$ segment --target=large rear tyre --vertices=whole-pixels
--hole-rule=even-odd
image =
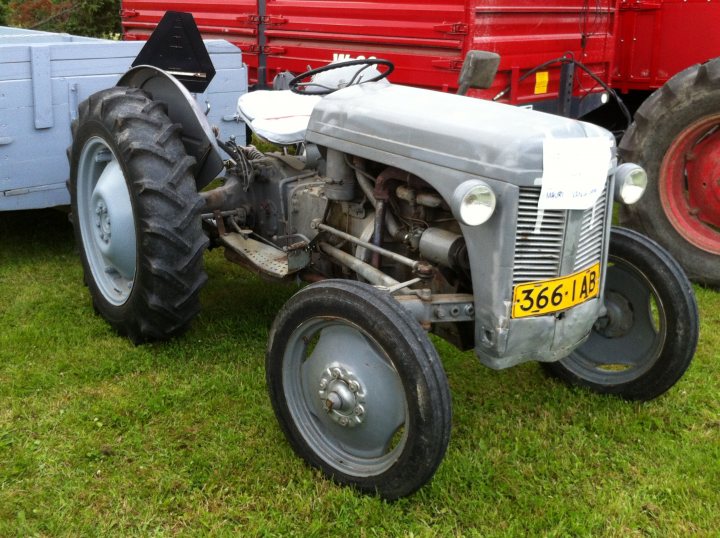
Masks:
[[[677,74],[645,101],[635,113],[634,121],[620,143],[620,153],[623,160],[639,163],[647,170],[649,182],[646,193],[637,204],[621,208],[621,224],[634,227],[652,237],[667,249],[679,260],[692,280],[718,287],[720,283],[720,57],[701,65],[695,65]]]
[[[598,320],[588,340],[569,356],[557,362],[544,364],[548,372],[570,384],[586,387],[600,393],[617,395],[630,400],[650,400],[662,394],[674,385],[687,369],[695,352],[698,338],[698,310],[691,284],[676,261],[657,243],[631,230],[614,227],[612,231],[605,289],[606,316]]]
[[[340,280],[329,280],[308,286],[293,296],[279,312],[271,331],[266,362],[267,384],[276,416],[290,444],[299,456],[337,482],[391,500],[411,494],[430,480],[444,456],[449,440],[451,424],[450,394],[445,374],[435,349],[415,319],[388,294],[364,283]]]
[[[92,95],[79,106],[79,119],[73,123],[73,143],[70,153],[71,176],[69,184],[75,233],[80,252],[85,277],[95,309],[120,333],[127,336],[136,344],[149,340],[167,339],[184,331],[200,309],[199,292],[206,280],[202,257],[208,240],[203,233],[199,216],[203,203],[196,191],[192,169],[195,160],[186,154],[180,135],[180,126],[169,121],[164,104],[153,101],[143,90],[115,87]]]

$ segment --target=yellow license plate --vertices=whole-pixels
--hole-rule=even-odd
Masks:
[[[542,281],[528,283],[515,286],[513,293],[513,299],[512,318],[518,318],[548,314],[564,310],[582,303],[598,295],[600,286],[600,263],[568,276]]]

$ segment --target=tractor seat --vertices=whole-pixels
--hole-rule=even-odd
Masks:
[[[313,95],[311,91],[307,94],[298,94],[288,90],[259,90],[242,95],[238,100],[237,111],[238,115],[255,134],[272,143],[279,145],[291,145],[304,142],[306,132],[312,110],[324,95]],[[381,74],[375,67],[366,68],[361,65],[339,67],[313,76],[311,81],[322,87],[342,89],[359,73],[356,84]],[[389,85],[388,79],[383,79],[373,84]]]
[[[319,95],[302,95],[294,93],[289,90],[272,91],[266,90],[259,90],[242,95],[238,100],[237,112],[240,117],[252,131],[260,137],[272,143],[279,145],[293,145],[304,141],[306,131],[313,108],[323,97]]]

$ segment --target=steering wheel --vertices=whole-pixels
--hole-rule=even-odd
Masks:
[[[293,93],[308,95],[326,95],[345,87],[361,83],[376,82],[389,76],[394,71],[394,64],[388,60],[380,59],[359,59],[348,61],[333,63],[314,69],[305,72],[292,79],[289,83],[289,88]],[[361,65],[365,66],[356,71],[349,82],[345,83],[340,87],[331,87],[315,81],[301,82],[306,79],[322,73],[351,66],[358,66]],[[363,71],[374,65],[383,65],[388,69],[367,80],[358,80]]]

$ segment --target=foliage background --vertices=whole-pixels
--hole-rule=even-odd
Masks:
[[[0,24],[10,26],[56,32],[65,32],[78,35],[95,36],[101,37],[116,34],[121,31],[119,13],[121,0],[82,0],[78,1],[62,0],[0,0]]]

